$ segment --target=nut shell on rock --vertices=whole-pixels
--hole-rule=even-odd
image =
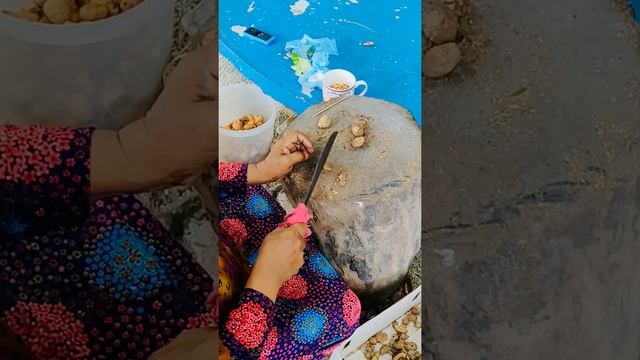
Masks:
[[[330,127],[332,122],[330,118],[328,116],[324,115],[319,119],[318,123],[318,127],[322,129],[325,129]]]
[[[365,138],[362,136],[358,137],[357,137],[352,140],[351,144],[353,148],[359,148],[363,146],[365,142]]]
[[[354,124],[351,128],[351,132],[354,137],[360,137],[364,135],[364,126],[361,124]]]
[[[462,59],[462,54],[459,46],[455,43],[446,43],[448,44],[438,45],[433,47],[427,51],[424,59],[425,69],[425,73],[428,77],[435,78],[439,78],[445,76],[454,70],[461,61]]]
[[[455,41],[456,40],[459,28],[459,21],[455,13],[447,7],[442,5],[433,5],[431,6],[427,6],[427,8],[424,20],[424,31],[427,38],[435,44],[441,44]]]

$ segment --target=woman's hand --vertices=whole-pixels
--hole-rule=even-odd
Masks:
[[[117,131],[95,131],[92,139],[91,160],[91,191],[94,198],[103,196],[152,190],[186,182],[209,169],[217,158],[218,138],[217,124],[218,92],[216,40],[190,53],[181,61],[169,77],[164,89],[145,116]]]
[[[277,228],[266,237],[261,245],[255,265],[245,287],[251,288],[260,292],[268,297],[275,302],[277,295],[279,289],[284,282],[297,273],[304,263],[304,250],[306,245],[305,238],[308,228],[303,224],[298,224],[285,228]]]
[[[278,180],[286,175],[292,170],[293,166],[309,158],[310,154],[314,151],[313,145],[307,136],[299,132],[290,132],[283,135],[272,147],[270,152],[266,158],[257,164],[252,164],[248,166],[247,173],[248,185],[264,184]]]

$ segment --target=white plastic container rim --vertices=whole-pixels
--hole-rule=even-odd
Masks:
[[[277,116],[277,109],[275,101],[269,96],[264,93],[260,87],[250,84],[237,83],[231,84],[225,86],[220,89],[219,98],[220,102],[224,101],[224,93],[239,88],[249,88],[253,90],[256,90],[267,99],[271,113],[263,125],[250,130],[236,131],[225,129],[223,127],[219,127],[219,136],[222,136],[236,138],[242,138],[251,137],[263,133],[265,128],[270,127],[274,123]],[[221,126],[226,123],[231,121],[233,119],[223,119],[219,118],[219,125]]]
[[[421,303],[421,285],[410,293],[375,317],[371,319],[356,329],[352,336],[347,339],[336,349],[332,353],[330,360],[342,360],[356,350],[370,338],[387,327],[413,307]]]
[[[45,24],[27,21],[15,18],[2,11],[19,9],[20,0],[0,0],[0,37],[5,36],[35,44],[59,46],[82,46],[111,40],[133,32],[137,29],[144,26],[150,20],[157,17],[170,6],[172,16],[175,6],[175,0],[144,0],[133,8],[115,16],[92,22],[69,23],[63,24]]]

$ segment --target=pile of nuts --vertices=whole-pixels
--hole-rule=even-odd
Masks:
[[[417,360],[422,359],[421,350],[417,344],[408,340],[412,334],[409,333],[410,326],[416,332],[420,333],[421,324],[420,317],[420,309],[417,307],[412,307],[410,311],[404,315],[401,322],[395,321],[392,325],[393,335],[389,336],[387,332],[383,331],[370,338],[360,349],[367,360]]]
[[[264,117],[261,115],[255,115],[249,114],[233,121],[224,126],[225,129],[234,131],[251,130],[256,128],[264,124]]]
[[[34,22],[54,24],[75,23],[86,21],[95,21],[114,16],[131,9],[141,3],[144,0],[31,0],[23,5],[21,9],[17,11],[5,10],[4,13],[14,17],[28,21]]]
[[[331,88],[335,90],[340,91],[348,90],[350,87],[349,85],[342,83],[334,83],[330,85]]]
[[[354,137],[351,142],[351,146],[354,148],[358,148],[362,147],[365,143],[366,137],[366,131],[369,125],[369,119],[365,118],[362,118],[353,124],[351,128],[351,132]]]
[[[425,74],[431,78],[438,78],[443,77],[452,72],[462,60],[462,53],[458,43],[460,24],[460,20],[454,11],[444,4],[429,4],[426,8],[423,33],[426,37],[427,43],[427,51],[424,57],[424,63],[428,64],[425,68]]]
[[[351,146],[354,148],[360,148],[365,144],[366,140],[366,130],[368,129],[371,119],[367,118],[363,116],[360,116],[359,120],[352,125],[350,130],[353,137],[351,141]],[[328,116],[324,115],[318,120],[317,126],[321,129],[326,129],[332,126],[332,120]]]

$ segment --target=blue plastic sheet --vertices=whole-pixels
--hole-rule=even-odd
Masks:
[[[367,81],[369,89],[366,95],[396,103],[408,109],[420,124],[421,118],[421,0],[396,0],[390,1],[368,0],[309,0],[309,6],[301,15],[294,15],[290,7],[296,0],[279,1],[269,0],[220,0],[219,26],[220,32],[220,52],[234,64],[242,74],[262,88],[265,92],[297,113],[301,113],[307,108],[322,101],[321,91],[315,90],[310,98],[303,93],[298,77],[291,68],[293,61],[286,55],[285,44],[290,41],[301,40],[305,34],[314,39],[326,38],[335,40],[338,55],[329,55],[329,69],[341,68],[352,72],[358,80]],[[234,26],[255,27],[274,36],[275,40],[269,45],[265,45],[230,30]],[[374,46],[362,46],[372,41]]]

